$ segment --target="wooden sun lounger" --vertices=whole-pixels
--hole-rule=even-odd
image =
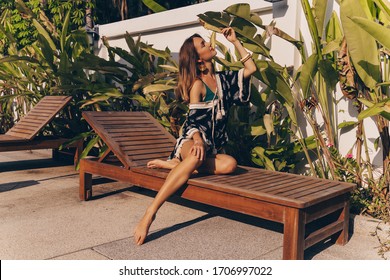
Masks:
[[[4,134],[0,134],[0,152],[11,151],[46,149],[53,149],[53,156],[55,157],[58,151],[58,148],[69,139],[50,136],[37,137],[36,135],[50,122],[54,119],[57,114],[69,103],[72,97],[68,96],[45,96],[17,123],[9,130]],[[69,147],[76,147],[75,162],[77,161],[82,150],[82,143],[80,142],[69,145]]]
[[[336,239],[336,243],[343,245],[348,242],[349,212],[349,201],[350,193],[356,185],[351,184],[247,167],[240,166],[234,174],[228,175],[197,175],[189,179],[186,185],[178,193],[183,198],[234,211],[284,224],[283,259],[303,259],[305,249],[323,240],[331,237]],[[149,114],[144,112],[84,112],[83,116],[95,131],[109,147],[108,151],[99,159],[93,158],[82,159],[80,165],[80,199],[85,200],[92,198],[92,175],[97,175],[158,191],[162,185],[169,171],[162,169],[148,169],[145,165],[149,160],[157,158],[166,159],[175,143],[175,139]],[[116,165],[104,160],[110,153],[114,154],[121,164]]]

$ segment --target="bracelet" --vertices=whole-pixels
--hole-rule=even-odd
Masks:
[[[248,54],[239,60],[241,61],[239,62],[244,63],[252,57],[252,54],[251,53],[246,53]]]

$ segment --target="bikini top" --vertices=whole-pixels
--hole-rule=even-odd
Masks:
[[[206,102],[214,100],[214,98],[218,98],[218,96],[210,89],[206,83],[202,81],[206,88],[206,92],[205,96],[203,100],[203,102]]]

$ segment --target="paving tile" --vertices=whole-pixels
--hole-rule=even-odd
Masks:
[[[85,250],[84,250],[68,254],[57,257],[52,258],[52,260],[108,260],[110,259],[102,255],[91,249],[87,249]]]
[[[94,247],[95,250],[114,259],[209,259],[252,259],[256,256],[267,253],[274,248],[275,244],[280,245],[282,241],[282,234],[271,230],[266,229],[246,223],[211,214],[207,214],[194,220],[189,220],[183,223],[173,225],[169,227],[151,232],[146,243],[141,246],[134,245],[131,239],[127,239],[121,240],[100,246]]]

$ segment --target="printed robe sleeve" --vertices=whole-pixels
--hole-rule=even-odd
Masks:
[[[185,137],[191,139],[193,138],[193,135],[197,132],[202,132],[201,124],[199,122],[199,118],[201,118],[201,112],[195,109],[190,109],[187,116],[186,127]]]
[[[250,78],[244,78],[244,70],[243,68],[238,71],[228,71],[222,72],[221,76],[221,86],[223,91],[226,95],[226,99],[229,105],[248,105],[250,98]]]

